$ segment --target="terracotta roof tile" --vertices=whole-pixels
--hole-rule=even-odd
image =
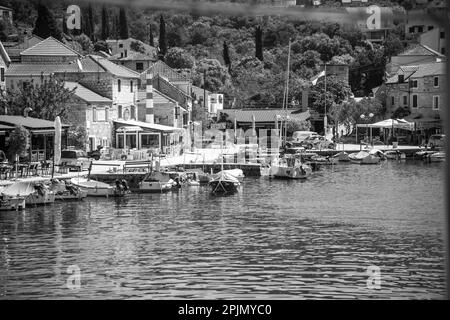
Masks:
[[[80,56],[80,54],[75,51],[53,37],[49,37],[44,40],[29,48],[21,52],[22,57],[23,56],[64,56]]]
[[[102,96],[96,93],[76,82],[72,82],[66,81],[64,85],[67,89],[71,90],[75,89],[75,90],[74,94],[78,97],[84,101],[91,103],[91,102],[96,103],[110,103],[113,101],[110,99]]]

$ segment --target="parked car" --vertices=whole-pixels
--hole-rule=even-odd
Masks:
[[[89,158],[86,152],[82,150],[76,150],[66,149],[68,150],[63,150],[61,153],[61,159],[60,164],[64,163],[68,166],[75,167],[79,167],[81,171],[86,170],[89,168],[91,160]]]
[[[291,141],[294,145],[298,145],[304,141],[306,139],[312,136],[319,136],[316,132],[310,131],[295,131],[292,136],[292,140]]]
[[[300,145],[301,146],[307,149],[334,149],[335,145],[333,142],[327,139],[323,136],[317,135],[311,135],[301,142]]]
[[[444,134],[434,134],[436,135],[431,135],[428,141],[428,147],[432,149],[435,148],[444,148],[445,146],[446,139]]]

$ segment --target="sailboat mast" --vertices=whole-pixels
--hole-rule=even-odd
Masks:
[[[291,43],[291,39],[289,39],[288,52],[287,70],[286,79],[285,99],[284,99],[285,119],[285,123],[284,132],[285,132],[284,139],[286,143],[287,133],[287,113],[288,115],[287,109],[289,98],[289,83],[290,67],[290,63]]]

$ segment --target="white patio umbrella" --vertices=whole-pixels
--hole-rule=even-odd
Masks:
[[[61,121],[59,116],[57,116],[54,123],[55,130],[54,149],[54,163],[58,166],[61,160]]]
[[[371,128],[396,128],[408,130],[413,131],[414,129],[414,123],[412,123],[402,119],[388,119],[375,123],[366,125]]]

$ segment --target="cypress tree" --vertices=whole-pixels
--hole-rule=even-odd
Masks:
[[[90,38],[92,37],[92,27],[90,17],[88,11],[84,11],[82,15],[82,21],[81,19],[82,27],[82,32],[87,36]]]
[[[127,18],[125,8],[121,7],[119,13],[119,35],[120,39],[127,39],[129,38],[129,34],[128,27]]]
[[[154,39],[152,26],[150,23],[149,34],[149,45],[154,47]]]
[[[223,43],[223,57],[225,65],[228,66],[229,71],[231,71],[231,62],[229,54],[229,49],[227,44],[225,40]]]
[[[160,22],[159,39],[159,43],[160,59],[164,61],[164,57],[167,52],[167,44],[165,26],[165,22],[162,14],[160,17]]]
[[[93,15],[93,10],[91,4],[89,4],[88,11],[88,17],[90,25],[90,36],[91,40],[95,41],[95,35],[94,33],[95,29],[95,25]]]
[[[103,40],[107,40],[110,35],[108,13],[105,7],[103,5],[102,10],[102,21],[101,39]]]
[[[114,27],[114,33],[115,37],[117,40],[120,39],[120,20],[118,15],[115,15],[114,25],[115,29]]]
[[[34,34],[44,39],[51,36],[60,41],[62,40],[61,30],[58,28],[57,23],[53,15],[46,6],[42,4],[38,4],[38,9],[37,7],[38,14],[33,31],[33,35]]]
[[[262,38],[263,34],[261,29],[259,25],[256,29],[255,34],[255,57],[261,61],[263,61],[263,51]]]

